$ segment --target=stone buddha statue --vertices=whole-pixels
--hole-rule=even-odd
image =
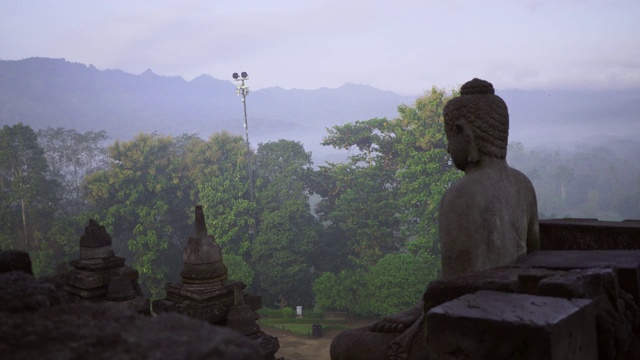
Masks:
[[[509,118],[507,106],[501,98],[497,96],[491,83],[476,78],[462,85],[460,96],[449,101],[444,108],[444,122],[449,152],[455,166],[466,174],[451,185],[441,200],[439,218],[440,247],[442,260],[442,276],[446,279],[512,263],[527,252],[539,249],[539,237],[536,196],[532,184],[524,174],[508,166],[506,159],[508,140]],[[331,356],[332,360],[345,359],[420,359],[426,357],[426,342],[423,306],[421,301],[415,308],[383,318],[364,328],[343,332],[334,339],[331,346]]]
[[[455,166],[466,174],[448,189],[441,200],[439,216],[439,232],[443,279],[513,263],[528,252],[539,249],[539,238],[536,195],[532,184],[524,174],[508,165],[505,159],[508,141],[509,117],[507,107],[503,100],[494,94],[492,83],[477,78],[462,85],[460,96],[449,101],[444,108],[444,119],[445,131],[448,141],[448,150]]]

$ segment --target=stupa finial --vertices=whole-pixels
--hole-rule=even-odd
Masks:
[[[198,236],[204,236],[208,235],[207,229],[204,216],[202,205],[197,205],[195,208],[195,235]]]

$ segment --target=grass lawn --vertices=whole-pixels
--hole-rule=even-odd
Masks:
[[[335,321],[315,318],[308,319],[304,318],[288,319],[260,319],[260,325],[280,329],[297,335],[306,336],[310,336],[312,332],[312,324],[321,324],[324,333],[329,330],[340,330],[340,331],[352,329],[353,328],[343,323],[336,323]]]

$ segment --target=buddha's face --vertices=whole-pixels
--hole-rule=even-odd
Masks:
[[[469,162],[469,144],[465,136],[461,127],[456,125],[450,130],[447,129],[446,133],[448,141],[447,151],[451,156],[453,162],[456,167],[457,168],[463,171],[465,170]]]

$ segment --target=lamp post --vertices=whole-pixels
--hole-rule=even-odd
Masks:
[[[248,80],[248,74],[245,72],[241,72],[241,74],[233,73],[232,77],[233,77],[235,81],[239,82],[237,85],[237,94],[242,97],[242,101],[244,110],[244,124],[246,140],[247,150],[247,167],[249,179],[249,184],[250,200],[253,204],[255,202],[254,196],[253,179],[251,161],[250,157],[251,157],[250,151],[249,134],[247,118],[246,97],[249,93],[249,87],[245,85],[245,80]]]

